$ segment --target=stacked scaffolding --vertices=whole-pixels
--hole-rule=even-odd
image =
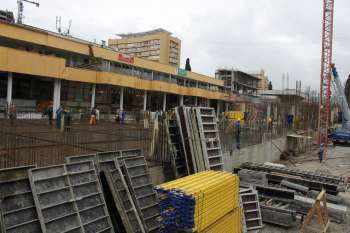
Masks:
[[[241,228],[240,218],[241,212],[239,201],[239,178],[229,173],[220,171],[205,171],[199,173],[178,179],[161,185],[157,187],[160,199],[160,203],[162,222],[162,232],[172,232],[180,230],[188,232],[225,232],[230,233],[240,232]],[[230,227],[232,223],[237,223]],[[216,231],[211,231],[212,229]]]

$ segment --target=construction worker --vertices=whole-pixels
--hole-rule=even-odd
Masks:
[[[273,121],[271,117],[269,117],[268,120],[268,130],[271,131],[272,131],[272,125]]]
[[[47,115],[48,119],[48,123],[51,127],[52,123],[53,115],[53,108],[52,104],[49,104],[49,105],[46,109],[45,111]]]
[[[320,163],[322,163],[323,159],[324,147],[323,143],[320,144],[319,153],[318,151]]]
[[[97,109],[93,108],[92,107],[90,115],[90,119],[89,124],[92,125],[96,125],[96,110]]]
[[[9,107],[9,113],[10,125],[13,126],[14,124],[14,122],[16,118],[16,108],[14,103],[11,103]]]
[[[57,129],[60,129],[61,127],[61,119],[63,111],[63,109],[61,105],[56,111],[56,125]]]
[[[239,151],[240,147],[240,136],[241,128],[240,119],[238,119],[235,123],[235,133],[236,143],[236,147]]]

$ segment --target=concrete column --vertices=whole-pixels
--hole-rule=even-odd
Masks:
[[[144,97],[143,106],[143,110],[146,111],[147,107],[147,91],[144,91]]]
[[[124,97],[124,87],[121,87],[120,90],[120,105],[119,103],[120,107],[120,111],[124,110],[123,109]]]
[[[56,119],[56,111],[60,106],[60,101],[61,85],[61,80],[59,79],[55,79],[54,81],[54,85],[53,102],[53,118]]]
[[[242,103],[241,106],[241,111],[244,112],[246,111],[246,103]]]
[[[7,90],[7,103],[9,106],[12,101],[12,96],[13,80],[13,74],[10,72],[8,72]]]
[[[268,103],[267,108],[267,113],[266,118],[268,122],[269,117],[270,119],[271,113],[271,103]]]
[[[179,97],[179,105],[182,106],[184,105],[184,97],[185,96],[181,95]]]
[[[225,112],[229,111],[228,110],[229,105],[227,104],[229,103],[225,102]]]
[[[291,113],[289,114],[292,114],[295,118],[296,112],[296,106],[293,104],[291,109]]]
[[[198,106],[198,97],[196,95],[194,98],[194,106]]]
[[[91,109],[95,107],[95,103],[96,91],[96,84],[92,84],[92,89],[91,93],[92,91],[91,96]]]
[[[167,95],[165,92],[163,95],[163,112],[167,111],[166,110],[166,101]]]
[[[278,116],[278,107],[276,103],[274,110],[274,120],[277,120]]]

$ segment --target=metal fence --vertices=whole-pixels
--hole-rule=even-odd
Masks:
[[[0,168],[19,166],[31,164],[36,164],[39,166],[44,166],[63,163],[66,156],[73,155],[94,153],[102,151],[107,151],[124,149],[139,148],[143,150],[146,156],[149,152],[149,147],[151,139],[150,130],[134,124],[125,124],[123,125],[110,122],[106,122],[100,121],[97,125],[91,126],[86,123],[82,123],[73,121],[70,132],[61,132],[53,126],[48,126],[47,121],[43,120],[15,120],[13,127],[8,120],[1,119],[0,122]]]
[[[288,129],[283,125],[273,124],[270,129],[265,122],[257,122],[253,125],[246,126],[244,125],[241,126],[240,139],[240,148],[246,147],[263,143],[267,140],[271,140],[277,138],[287,135]],[[219,131],[222,149],[223,153],[238,149],[237,148],[236,139],[236,133],[234,125],[234,122],[230,121],[221,121],[218,123],[219,127]]]

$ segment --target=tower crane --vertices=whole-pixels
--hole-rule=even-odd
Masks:
[[[17,0],[18,9],[17,22],[17,23],[22,24],[24,16],[23,15],[24,6],[23,3],[25,2],[33,4],[37,7],[39,7],[39,3],[37,2],[32,1],[28,0]]]
[[[334,0],[323,0],[323,9],[322,32],[322,39],[321,62],[320,87],[319,111],[318,130],[318,144],[328,144],[328,135],[331,110],[331,76],[332,68],[331,70],[332,62],[333,33],[334,6]],[[324,154],[326,155],[327,151],[327,146],[325,146]]]

